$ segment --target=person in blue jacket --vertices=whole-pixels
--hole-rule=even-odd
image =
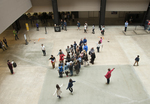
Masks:
[[[67,23],[65,19],[64,21],[64,25],[66,32],[67,30]]]
[[[83,49],[84,50],[85,50],[87,54],[88,48],[88,47],[85,43]]]
[[[84,36],[83,43],[83,44],[87,43],[87,40]]]
[[[68,87],[67,86],[66,90],[69,89],[72,94],[73,94],[73,87],[72,89],[73,85],[74,84],[72,83],[77,81],[72,81],[72,79],[69,79]]]
[[[63,67],[60,63],[58,68],[59,76],[61,79],[63,76]]]
[[[80,28],[80,22],[78,20],[77,23],[78,31]]]

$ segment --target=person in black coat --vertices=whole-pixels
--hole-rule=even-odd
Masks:
[[[95,54],[95,52],[92,52],[91,57],[91,62],[90,63],[94,64],[94,61],[96,57]]]
[[[8,47],[7,43],[7,39],[6,41],[5,37],[3,37],[3,42],[5,43],[6,47]]]

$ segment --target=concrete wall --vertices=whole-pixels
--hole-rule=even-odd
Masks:
[[[117,1],[109,0],[105,3],[107,4],[106,7],[106,11],[147,11],[148,6],[149,2],[149,0],[143,0],[139,1],[139,0],[136,1],[132,0],[129,1],[127,0],[128,1],[124,0]]]
[[[57,0],[58,4],[58,9],[60,12],[63,11],[100,11],[100,0]],[[149,3],[149,0],[107,0],[106,7],[106,11],[146,11]],[[50,0],[31,0],[31,1],[33,5],[33,7],[27,12],[50,12],[54,11],[52,9],[52,1]]]
[[[1,33],[7,28],[16,20],[29,9],[32,7],[31,1],[29,0],[0,0],[0,15],[1,13],[0,20],[0,25],[1,23],[0,28],[0,33]]]
[[[100,9],[100,0],[57,0],[58,4],[58,10],[61,11],[99,11]]]
[[[27,11],[29,12],[52,12],[53,11],[52,6],[52,0],[31,0],[32,6],[32,8]]]

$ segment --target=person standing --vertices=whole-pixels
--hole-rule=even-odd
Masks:
[[[60,57],[59,61],[63,63],[64,57],[65,55],[61,52],[59,56],[60,56]]]
[[[72,81],[72,79],[69,79],[68,87],[67,86],[66,90],[69,89],[72,94],[73,94],[73,89],[72,86],[73,88],[73,83],[77,81]]]
[[[79,51],[81,54],[82,50],[82,45],[79,45]]]
[[[43,54],[43,56],[46,56],[46,52],[45,47],[42,43],[41,45],[41,47]]]
[[[133,66],[135,66],[136,62],[138,67],[138,63],[140,59],[138,54],[136,58],[135,57],[135,62]]]
[[[83,49],[84,50],[85,50],[87,54],[88,48],[88,47],[85,43]]]
[[[84,36],[83,43],[83,44],[87,43],[87,40]]]
[[[147,20],[145,22],[144,29],[145,31],[148,27],[148,25],[149,21]]]
[[[8,47],[7,43],[7,39],[6,41],[5,37],[3,37],[3,42],[5,43],[6,47]]]
[[[102,37],[100,37],[100,41],[102,44]]]
[[[125,33],[127,31],[128,21],[126,21],[125,24],[125,31],[124,29]]]
[[[77,23],[78,31],[80,28],[80,22],[78,20]]]
[[[86,24],[84,24],[84,33],[87,33],[86,28],[87,30]]]
[[[101,34],[104,35],[105,29],[103,25],[102,27]]]
[[[69,67],[70,73],[72,77],[73,75],[73,62],[71,60]]]
[[[0,47],[4,50],[2,51],[7,50],[4,45],[2,41],[0,39]]]
[[[54,56],[52,54],[49,60],[51,60],[51,62],[53,69],[55,68],[55,64],[56,60]]]
[[[40,24],[36,23],[37,31],[39,31],[39,25]]]
[[[7,64],[10,70],[11,74],[14,74],[13,70],[13,66],[9,60],[7,60]]]
[[[60,23],[63,31],[64,23],[62,19],[61,18],[61,22]]]
[[[92,52],[91,55],[91,62],[90,63],[94,64],[94,61],[96,57],[95,52]]]
[[[73,45],[75,53],[76,53],[76,49],[77,45],[75,40]]]
[[[63,76],[63,65],[62,67],[63,63],[62,65],[60,63],[58,68],[59,76],[61,79]]]
[[[64,21],[64,25],[66,32],[67,30],[67,23],[65,19]]]
[[[15,41],[16,40],[18,39],[19,41],[18,34],[17,32],[14,28],[13,33],[15,37]]]
[[[86,65],[89,65],[88,58],[88,56],[86,52],[84,56],[83,57],[84,61],[84,65],[85,67],[87,62],[88,64]]]
[[[110,81],[111,73],[115,68],[114,67],[111,71],[109,67],[107,74],[105,76],[107,80],[107,83],[105,84],[109,84]]]
[[[92,29],[92,33],[95,34],[95,25],[93,23]]]
[[[70,53],[70,49],[68,45],[66,49],[67,54]]]
[[[81,38],[79,45],[83,46],[81,45],[83,45],[83,40]]]

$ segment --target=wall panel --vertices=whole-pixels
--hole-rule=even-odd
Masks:
[[[0,15],[1,13],[0,18],[0,25],[1,23],[0,28],[0,33],[1,33],[7,28],[16,20],[23,14],[32,7],[31,1],[29,0],[0,0]]]

